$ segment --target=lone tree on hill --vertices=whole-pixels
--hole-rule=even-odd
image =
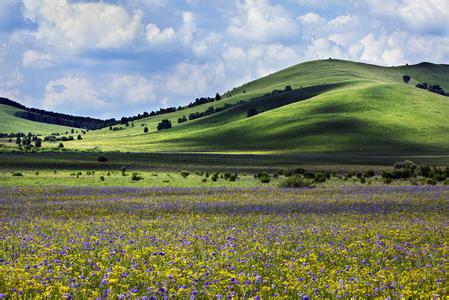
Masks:
[[[215,97],[216,102],[217,101],[221,100],[221,97],[218,92]]]
[[[411,79],[412,78],[408,75],[404,75],[403,77],[403,81],[406,83],[410,83],[409,82]]]
[[[148,127],[144,127],[144,133],[148,133],[149,130]]]

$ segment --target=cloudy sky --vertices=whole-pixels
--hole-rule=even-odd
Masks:
[[[8,97],[30,106],[66,113],[99,117],[121,117],[168,106],[182,105],[200,96],[210,96],[282,68],[305,61],[330,57],[368,62],[383,65],[394,65],[427,61],[438,63],[449,63],[449,0],[190,0],[0,0],[0,96]]]

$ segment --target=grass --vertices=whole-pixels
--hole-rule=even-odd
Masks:
[[[16,117],[13,115],[18,111],[20,111],[20,109],[6,105],[0,104],[0,133],[13,133],[22,132],[26,134],[30,132],[34,134],[44,135],[48,135],[52,133],[64,133],[71,130],[73,128],[62,126],[32,121]]]

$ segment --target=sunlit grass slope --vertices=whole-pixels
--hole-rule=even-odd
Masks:
[[[32,121],[16,117],[14,114],[18,111],[22,111],[19,109],[11,106],[0,104],[0,133],[16,133],[18,132],[38,134],[44,135],[54,133],[64,133],[72,129],[68,127],[50,124]]]

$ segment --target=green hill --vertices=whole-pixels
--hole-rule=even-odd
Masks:
[[[222,100],[163,115],[146,118],[134,122],[134,126],[122,126],[122,130],[113,131],[108,128],[89,132],[83,136],[83,140],[64,143],[68,149],[98,149],[106,151],[155,152],[205,152],[238,153],[365,153],[380,155],[409,153],[418,154],[449,152],[449,98],[416,88],[417,81],[437,84],[449,92],[449,66],[425,63],[407,67],[407,72],[412,78],[411,83],[405,84],[402,79],[406,67],[390,68],[338,60],[323,60],[300,64],[246,84],[223,95]],[[234,105],[228,109],[197,119],[178,124],[177,119],[195,112],[202,112],[211,106],[218,108],[226,104]],[[170,119],[174,127],[168,130],[156,131],[157,124],[163,119]],[[253,108],[259,111],[258,115],[247,118],[247,112]],[[274,90],[284,90],[287,85],[294,90],[267,95]],[[148,127],[150,132],[145,134],[143,127]]]
[[[0,104],[0,133],[7,133],[7,134],[20,132],[27,133],[31,132],[34,134],[47,135],[53,133],[64,133],[72,129],[69,127],[61,126],[57,125],[38,122],[33,121],[21,118],[15,116],[16,112],[24,111],[20,109],[9,105]]]

